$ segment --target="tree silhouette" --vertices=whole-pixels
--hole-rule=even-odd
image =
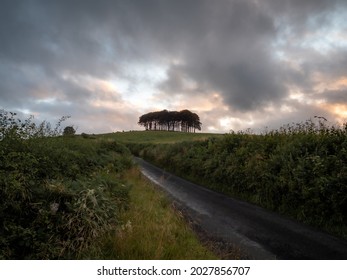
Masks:
[[[76,133],[76,129],[72,126],[67,126],[64,128],[63,135],[66,136],[71,136],[75,134]]]
[[[164,110],[162,111],[150,112],[141,116],[139,120],[138,124],[145,127],[146,130],[157,130],[174,131],[191,132],[195,132],[196,129],[201,130],[201,124],[199,116],[195,113],[193,113],[188,110],[183,110],[179,112],[173,111]]]

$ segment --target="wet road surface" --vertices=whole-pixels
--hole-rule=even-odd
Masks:
[[[277,214],[251,204],[222,195],[173,175],[139,158],[135,158],[143,175],[162,188],[176,201],[185,208],[186,215],[211,236],[228,244],[232,244],[241,249],[251,259],[294,259],[298,260],[307,259],[347,259],[347,241],[343,240],[319,231]]]

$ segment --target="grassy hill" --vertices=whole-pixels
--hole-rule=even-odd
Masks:
[[[129,132],[120,132],[105,134],[101,134],[97,135],[98,138],[106,140],[115,140],[124,143],[141,143],[162,144],[175,143],[187,141],[202,141],[212,137],[218,138],[223,136],[223,134],[201,133],[172,132],[168,131],[131,131]]]

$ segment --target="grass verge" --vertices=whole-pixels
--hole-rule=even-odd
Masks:
[[[126,172],[125,179],[132,187],[129,194],[130,200],[129,208],[122,213],[120,217],[122,224],[116,231],[110,234],[105,238],[102,252],[104,256],[98,256],[98,258],[111,259],[163,260],[182,259],[218,259],[218,257],[207,248],[203,246],[196,235],[186,222],[182,216],[174,210],[169,200],[166,196],[148,181],[144,179],[137,168],[133,168]]]

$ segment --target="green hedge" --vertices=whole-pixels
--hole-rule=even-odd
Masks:
[[[241,132],[229,134],[221,138],[213,138],[205,141],[187,142],[175,144],[139,146],[132,145],[128,147],[142,157],[166,169],[186,178],[220,192],[237,197],[338,235],[347,237],[347,127],[328,127],[323,123],[315,124],[312,120],[307,122],[283,127],[279,130],[267,132],[260,135],[250,134]]]
[[[0,118],[0,259],[76,259],[104,233],[114,228],[118,224],[117,215],[122,208],[127,207],[128,199],[128,188],[121,178],[122,172],[132,166],[132,160],[130,152],[122,145],[115,142],[107,142],[76,137],[65,137],[49,134],[38,134],[34,132],[41,128],[34,125],[30,119],[26,122],[15,119],[13,114],[2,112]]]

